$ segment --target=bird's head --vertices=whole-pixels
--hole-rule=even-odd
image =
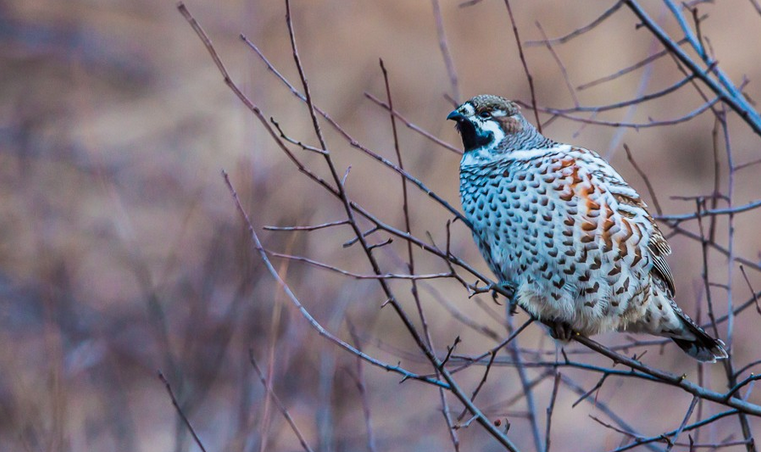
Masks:
[[[515,103],[502,97],[493,95],[478,95],[467,101],[458,107],[448,115],[447,119],[456,121],[456,127],[462,138],[465,152],[481,149],[487,150],[499,144],[506,138],[514,138],[528,127],[534,129],[525,120],[520,113],[520,107]]]

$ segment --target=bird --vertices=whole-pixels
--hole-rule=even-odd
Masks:
[[[558,142],[544,136],[524,118],[517,103],[496,95],[477,95],[459,106],[446,117],[456,122],[464,150],[460,165],[460,198],[476,244],[500,286],[509,290],[515,303],[546,325],[554,338],[567,342],[575,334],[587,336],[613,331],[644,333],[670,338],[688,355],[702,362],[712,362],[728,357],[722,340],[710,336],[675,303],[675,281],[666,259],[671,249],[642,198],[609,163],[592,150]]]

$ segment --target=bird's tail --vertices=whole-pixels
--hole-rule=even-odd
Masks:
[[[671,339],[686,353],[696,359],[703,362],[714,362],[718,359],[724,359],[728,356],[726,351],[724,342],[709,335],[689,317],[679,310],[674,310],[678,317],[682,320],[684,327],[695,338],[691,339],[671,337]]]

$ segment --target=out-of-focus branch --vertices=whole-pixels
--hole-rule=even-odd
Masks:
[[[717,76],[720,82],[717,82],[704,73],[703,69],[698,66],[679,46],[675,40],[671,39],[665,31],[651,19],[635,0],[622,0],[663,45],[683,64],[695,75],[725,103],[741,117],[751,128],[757,134],[761,135],[761,116],[752,107],[741,93],[717,65],[713,71]],[[707,66],[713,64],[701,46],[688,36],[699,55],[704,58]],[[685,25],[685,30],[690,28]]]
[[[392,110],[393,114],[404,123],[409,128],[415,131],[428,139],[441,146],[457,154],[462,154],[461,150],[439,139],[408,120],[396,110]],[[376,104],[388,110],[389,109],[388,105],[370,93],[365,92],[366,97]]]
[[[269,398],[271,398],[297,437],[303,449],[308,452],[312,452],[312,448],[308,444],[302,433],[285,406],[267,381],[254,356],[253,350],[249,350],[249,360],[257,375],[260,381],[268,393]]]
[[[573,86],[571,82],[566,68],[547,36],[539,21],[535,21],[535,24],[544,38],[545,45],[550,52],[558,66],[563,77],[565,83],[573,100],[575,108],[580,108],[580,104]]]
[[[539,132],[542,133],[542,127],[537,107],[536,96],[534,86],[533,77],[528,67],[523,50],[523,46],[521,41],[513,12],[509,0],[504,0],[509,16],[513,32],[519,52],[519,56],[529,85],[532,109],[534,112],[536,122],[536,126]]]
[[[634,159],[628,145],[624,142],[623,146],[627,156],[628,161],[631,163],[635,170],[640,176],[645,184],[652,200],[657,213],[659,216],[662,215],[662,210],[655,191],[647,175],[639,166]]]
[[[616,79],[633,71],[643,67],[665,56],[670,55],[669,49],[665,49],[653,54],[637,62],[614,73],[588,82],[577,87],[578,90],[584,90]],[[680,45],[684,44],[686,40],[682,40],[676,44]]]
[[[639,123],[612,121],[605,121],[571,115],[562,110],[552,108],[538,107],[540,111],[562,117],[577,122],[604,126],[617,127],[624,127],[638,129],[668,126],[686,122],[693,119],[708,110],[720,101],[721,97],[717,97],[699,106],[700,107],[680,117],[663,120],[651,120],[645,123]],[[515,102],[526,108],[533,108],[532,106],[516,100]]]
[[[363,411],[368,438],[368,449],[372,452],[377,452],[375,437],[372,426],[371,417],[370,405],[366,387],[362,363],[362,359],[357,358],[356,379],[356,384],[361,396]],[[350,334],[354,342],[356,349],[361,351],[361,344],[354,325],[349,320],[348,322]]]
[[[185,415],[183,411],[175,397],[174,393],[169,382],[165,377],[162,372],[158,371],[158,377],[164,385],[166,390],[170,397],[173,405],[175,409],[180,417],[182,421],[187,427],[191,434],[195,442],[201,450],[202,452],[206,452],[205,447],[196,433],[189,420]]]
[[[544,36],[544,39],[540,41],[529,41],[525,42],[525,46],[535,46],[551,44],[563,44],[593,29],[602,23],[616,12],[623,5],[622,1],[617,1],[616,3],[587,25],[580,27],[561,37],[549,39]]]
[[[449,48],[444,28],[443,19],[439,2],[438,0],[431,0],[434,14],[439,45],[445,64],[450,83],[451,92],[451,96],[455,103],[459,103],[461,99],[458,78],[453,60]]]
[[[508,352],[516,364],[515,369],[517,371],[526,401],[527,409],[527,413],[535,446],[537,451],[542,451],[542,441],[539,427],[539,423],[534,392],[531,386],[526,367],[522,365],[524,360],[516,337],[507,347]],[[507,313],[507,330],[512,336],[513,330],[513,316]]]
[[[545,446],[544,452],[550,452],[551,440],[551,425],[552,415],[554,410],[555,404],[560,382],[563,374],[557,373],[556,372],[553,386],[553,390],[551,395],[549,404],[546,411],[547,420],[546,421]]]
[[[701,217],[712,216],[731,215],[757,209],[761,206],[761,200],[757,200],[746,204],[729,208],[701,211],[700,213],[696,213],[676,215],[664,215],[660,214],[654,218],[663,221],[675,221],[679,222],[694,219]]]

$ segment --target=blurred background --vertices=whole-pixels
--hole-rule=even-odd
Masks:
[[[4,0],[0,4],[0,450],[119,451],[197,450],[156,373],[162,370],[208,451],[301,450],[297,439],[266,395],[249,361],[250,349],[273,383],[273,387],[314,450],[368,450],[363,403],[369,407],[371,428],[378,450],[421,451],[452,449],[436,389],[365,365],[360,375],[356,359],[319,336],[281,293],[255,253],[219,172],[227,170],[268,250],[307,256],[359,272],[371,271],[360,249],[341,245],[353,237],[348,227],[305,233],[263,231],[262,225],[306,225],[342,219],[342,205],[300,174],[224,82],[202,44],[172,2]],[[446,118],[455,96],[439,46],[434,10],[430,1],[293,1],[296,36],[315,102],[361,143],[388,158],[395,159],[388,114],[365,97],[364,92],[386,99],[378,58],[388,67],[395,108],[409,120],[459,149],[459,138]],[[544,127],[546,136],[598,150],[649,200],[645,187],[621,148],[627,142],[668,213],[691,213],[696,205],[673,196],[709,195],[714,189],[713,116],[710,111],[684,124],[635,130],[556,120]],[[289,136],[316,146],[308,111],[238,37],[243,32],[298,87],[281,1],[189,2],[188,8],[208,32],[234,80],[267,117],[275,118]],[[275,265],[305,306],[327,328],[350,343],[349,321],[367,353],[422,373],[431,371],[394,312],[380,307],[384,300],[376,282],[350,279],[300,263],[274,259]],[[459,81],[460,102],[482,92],[531,101],[504,2],[488,0],[463,8],[457,0],[440,0],[442,21]],[[459,354],[479,354],[506,337],[502,308],[485,295],[479,304],[455,283],[434,280],[420,286],[434,344],[442,352],[460,335]],[[593,31],[555,49],[574,87],[616,72],[662,49],[625,6]],[[701,26],[723,70],[754,99],[761,99],[759,53],[761,17],[748,0],[729,0],[699,7],[709,16]],[[611,378],[596,396],[642,435],[656,435],[679,426],[692,397],[688,394],[636,381]],[[323,126],[340,172],[351,166],[346,188],[354,199],[391,224],[403,227],[399,177],[354,149],[331,128]],[[555,450],[601,450],[617,448],[623,437],[588,418],[607,416],[591,403],[570,407],[579,395],[561,385],[552,432]],[[615,2],[562,2],[512,1],[522,41],[543,39],[537,21],[549,37],[561,36],[590,22]],[[458,208],[458,155],[400,125],[400,142],[406,169]],[[601,105],[664,89],[682,77],[668,56],[616,80],[575,92],[581,105]],[[479,399],[488,416],[511,419],[510,437],[526,451],[533,447],[524,401],[506,403],[522,391],[514,367],[495,368]],[[700,243],[676,235],[671,260],[681,307],[706,319]],[[567,109],[575,104],[554,56],[543,45],[525,48],[540,105]],[[689,86],[668,97],[595,117],[604,120],[641,122],[679,117],[702,105],[700,94]],[[412,188],[412,233],[444,246],[449,213]],[[738,366],[760,359],[758,313],[747,311],[736,322],[734,353]],[[760,260],[759,212],[737,217],[735,252],[755,263]],[[646,362],[697,380],[697,367],[673,345],[648,349]],[[737,165],[760,158],[758,136],[731,114],[733,157]],[[737,172],[734,184],[735,204],[753,201],[760,194],[757,165]],[[488,273],[466,229],[457,222],[452,229],[452,252]],[[501,450],[476,424],[459,432],[464,450]],[[377,251],[388,272],[404,272],[405,244],[396,242]],[[705,442],[741,438],[736,418],[726,418],[701,437]],[[533,324],[521,338],[520,346],[556,350],[541,328]],[[682,34],[660,2],[641,2],[674,37]],[[704,384],[720,391],[727,390],[721,367],[705,367]],[[726,258],[711,255],[711,281],[727,285]],[[561,369],[587,391],[600,376],[579,370]],[[552,389],[552,377],[534,387],[542,417]],[[418,272],[447,271],[442,262],[419,253]],[[751,293],[737,270],[731,284],[736,305]],[[295,150],[319,175],[329,175],[320,157]],[[718,315],[726,313],[728,291],[718,286],[712,295]],[[482,367],[458,374],[469,392],[476,386]],[[414,313],[408,282],[393,283],[405,306]],[[727,188],[727,156],[719,146],[721,185]],[[610,346],[627,340],[612,333],[596,339]],[[719,221],[717,240],[726,246],[726,219]],[[750,268],[750,284],[761,289],[761,276]],[[583,355],[579,359],[610,365],[597,356]],[[453,312],[483,328],[468,328]],[[705,404],[703,417],[721,410]],[[531,379],[545,370],[527,369]]]

